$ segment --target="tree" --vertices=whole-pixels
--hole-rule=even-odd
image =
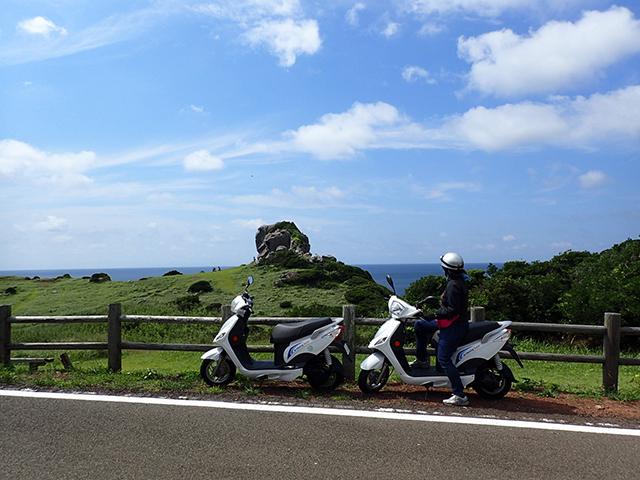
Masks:
[[[571,286],[560,300],[560,309],[566,317],[570,319],[572,323],[587,324],[601,324],[604,312],[615,312],[621,314],[623,326],[640,326],[640,241],[630,239],[622,243],[600,253],[590,256],[576,266],[573,272]]]

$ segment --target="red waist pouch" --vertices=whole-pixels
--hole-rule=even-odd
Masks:
[[[459,314],[453,318],[449,319],[446,318],[442,319],[436,319],[437,326],[440,328],[446,328],[450,326],[453,322],[459,318]]]

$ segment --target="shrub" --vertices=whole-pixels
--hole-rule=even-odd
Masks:
[[[162,275],[165,276],[170,276],[179,275],[183,275],[182,273],[176,270],[172,270]]]
[[[188,288],[188,292],[193,294],[204,293],[208,293],[213,291],[213,288],[209,282],[205,280],[201,280],[201,281],[196,282],[193,284]]]
[[[94,283],[98,283],[107,282],[111,281],[111,280],[108,274],[104,273],[94,273],[89,280],[89,282]]]
[[[201,306],[200,300],[197,295],[189,295],[176,299],[174,303],[180,312],[187,312],[193,309]]]

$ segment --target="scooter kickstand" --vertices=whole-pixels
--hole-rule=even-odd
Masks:
[[[257,378],[259,379],[258,389],[262,389],[264,382],[268,376],[264,375]]]
[[[431,383],[425,385],[426,387],[426,389],[424,399],[425,402],[428,401],[428,397],[430,389],[431,388],[433,384]]]

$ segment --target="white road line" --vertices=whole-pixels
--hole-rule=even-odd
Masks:
[[[449,416],[414,413],[394,412],[374,410],[355,410],[335,408],[307,407],[279,404],[254,404],[167,398],[116,396],[107,395],[43,392],[39,392],[27,390],[0,390],[0,396],[85,401],[173,406],[181,406],[238,410],[263,411],[281,413],[290,413],[353,417],[428,422],[492,426],[573,432],[604,434],[640,437],[640,429],[630,429],[611,427],[603,427],[584,425],[574,425],[548,422],[550,423],[456,416]]]

